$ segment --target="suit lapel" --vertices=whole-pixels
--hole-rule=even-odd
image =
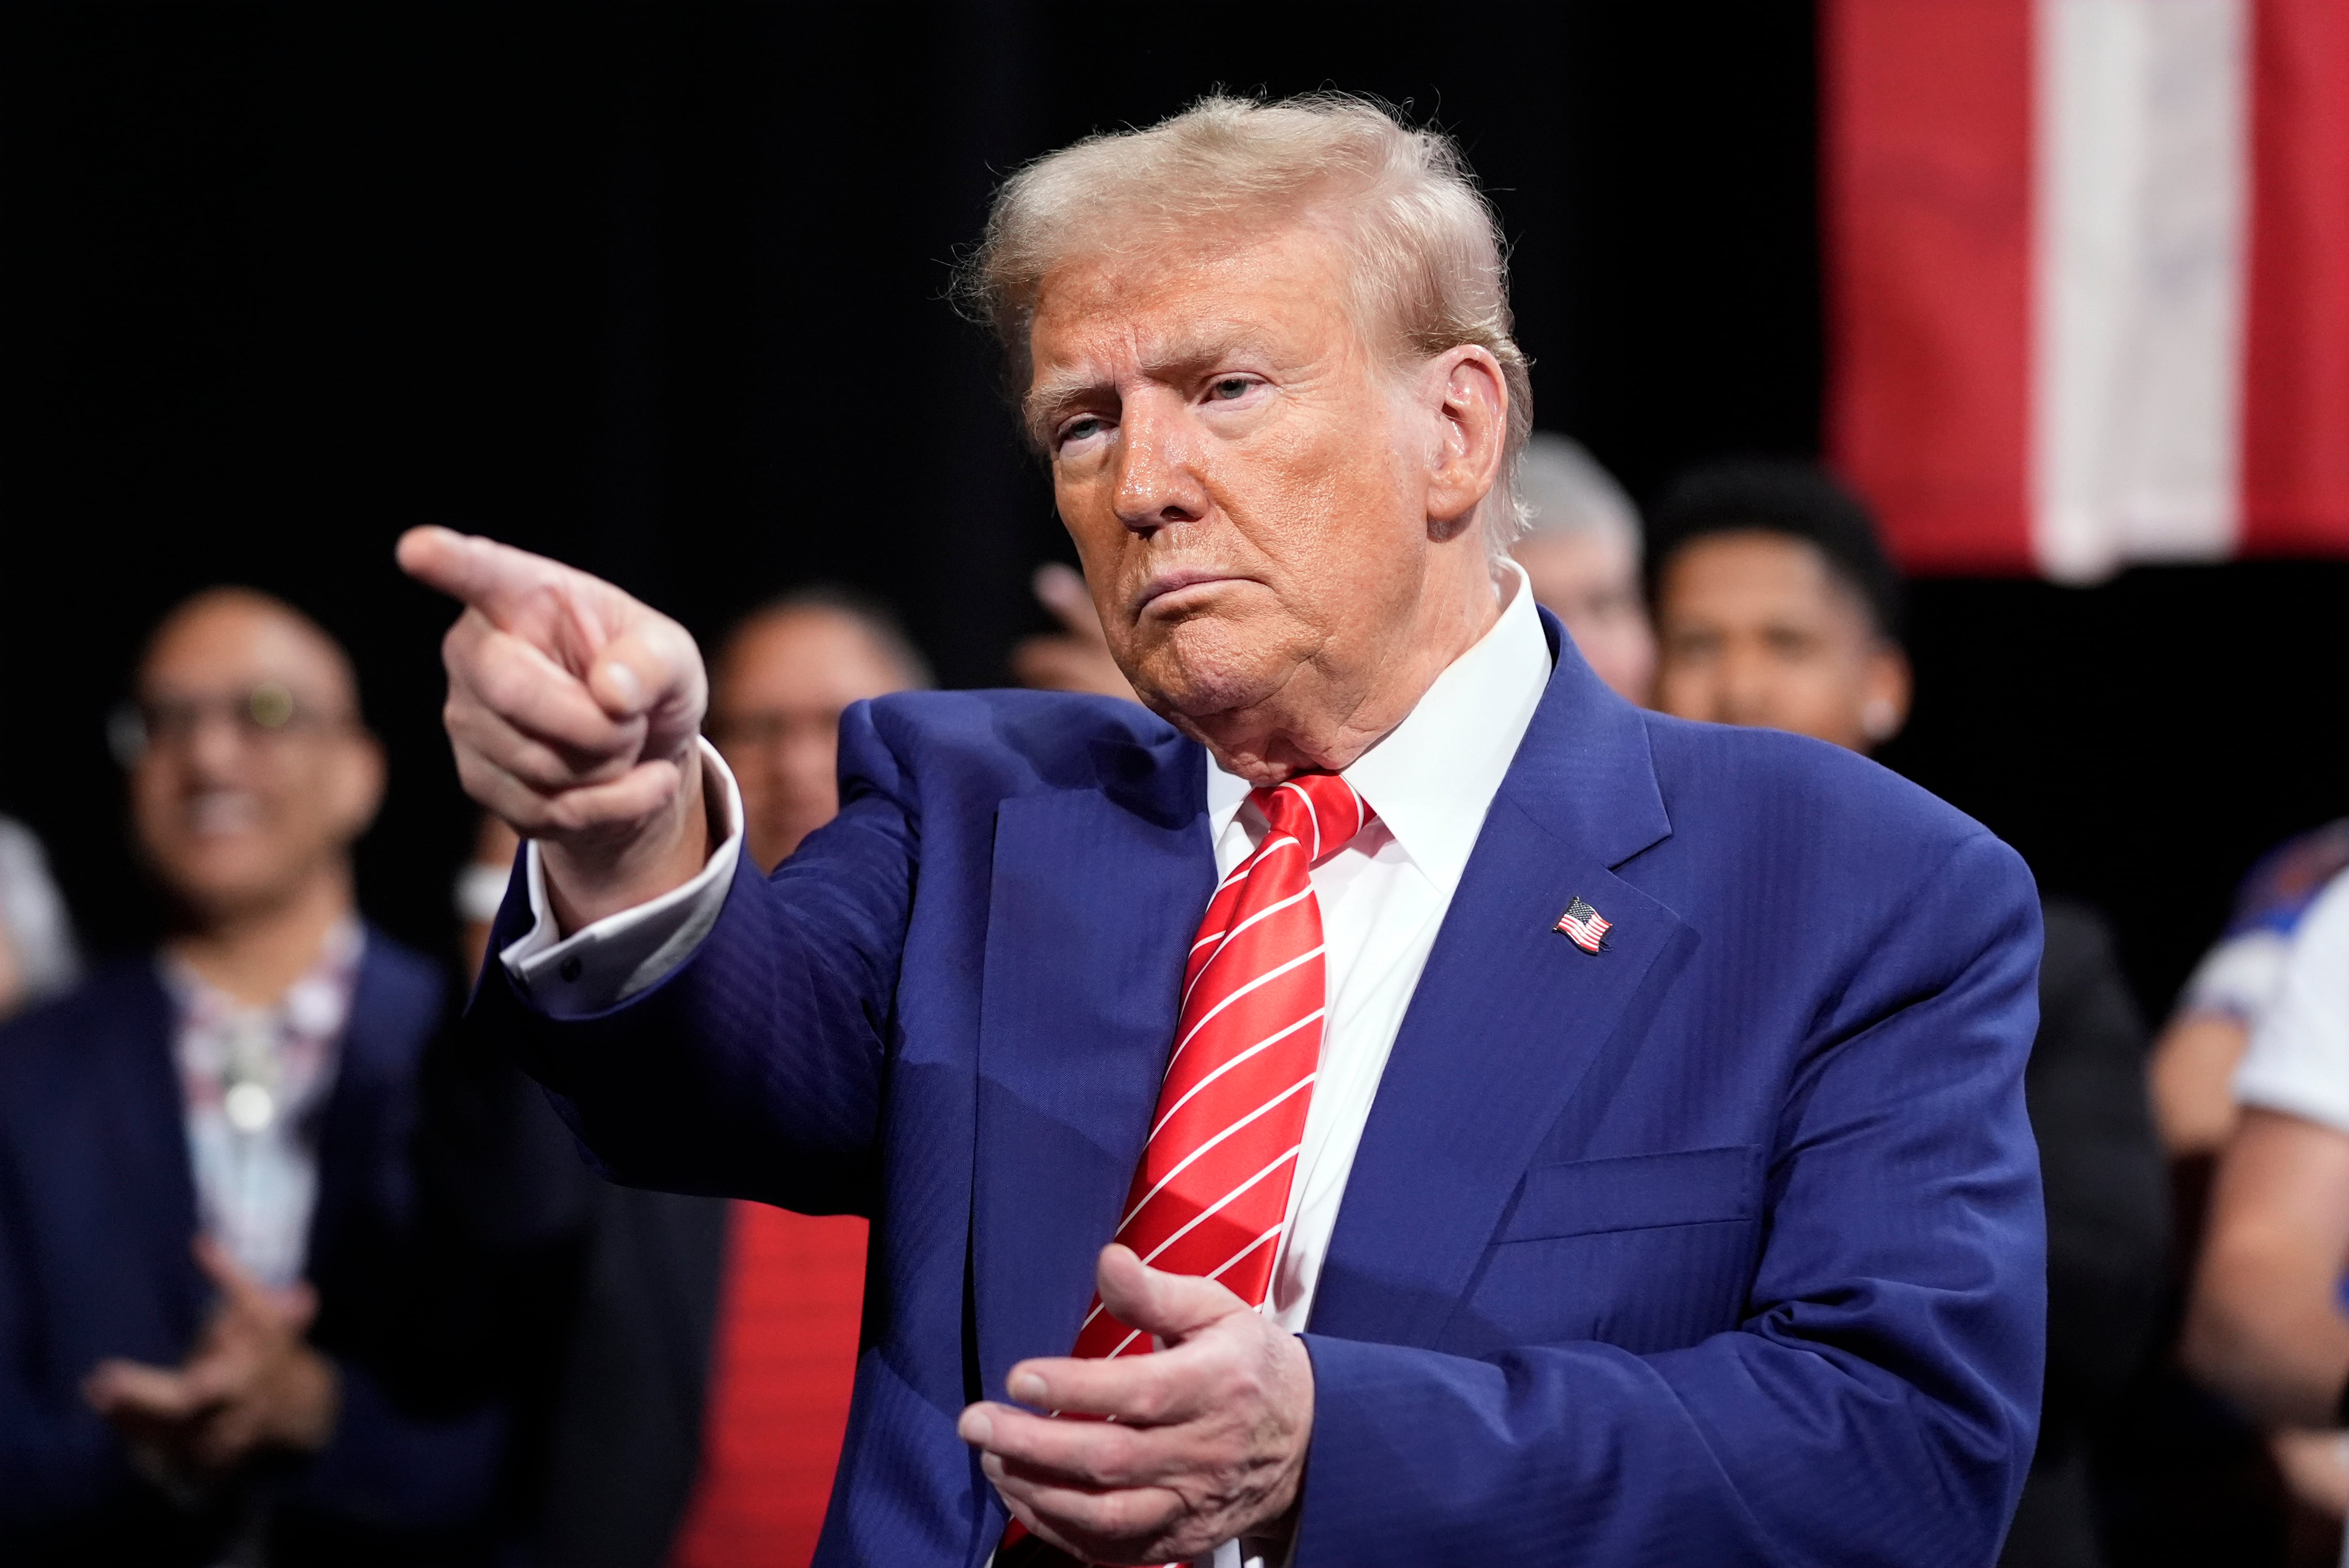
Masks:
[[[1492,1234],[1542,1140],[1578,1099],[1602,1099],[1617,1073],[1605,1068],[1610,1044],[1636,1039],[1639,1022],[1694,936],[1671,911],[1615,875],[1612,869],[1670,832],[1639,712],[1607,693],[1544,614],[1558,665],[1485,821],[1391,1054],[1354,1162],[1310,1324],[1315,1332],[1397,1343],[1433,1344],[1468,1288]],[[1551,928],[1578,896],[1612,923],[1603,952],[1588,954]]]
[[[200,1220],[186,1130],[184,1099],[174,1057],[175,1010],[150,962],[121,972],[118,1015],[92,1043],[104,1055],[112,1082],[109,1095],[121,1131],[104,1155],[106,1176],[116,1194],[115,1212],[135,1215],[143,1238],[136,1253],[153,1271],[150,1280],[157,1321],[168,1325],[178,1345],[195,1333],[210,1288],[190,1251]]]
[[[407,1133],[403,1089],[442,1000],[435,975],[396,949],[372,926],[367,932],[332,1086],[316,1129],[319,1186],[311,1222],[305,1274],[315,1281],[341,1264],[342,1243],[365,1218],[397,1223],[409,1209],[409,1165],[398,1142]]]
[[[1098,787],[1011,798],[999,808],[996,829],[980,1022],[973,1240],[977,1343],[985,1395],[1000,1398],[1009,1367],[1023,1357],[1066,1354],[1092,1295],[1094,1257],[1112,1236],[1142,1148],[1168,1054],[1185,953],[1216,881],[1206,822],[1203,753],[1171,732],[1159,744],[1102,743],[1094,753]]]

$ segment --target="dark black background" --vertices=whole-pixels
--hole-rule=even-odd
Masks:
[[[450,612],[392,572],[388,546],[404,525],[431,520],[498,535],[606,573],[709,634],[750,602],[796,582],[839,579],[895,599],[950,684],[999,681],[1011,640],[1040,624],[1024,588],[1032,563],[1065,551],[1041,481],[1013,442],[984,343],[944,302],[949,258],[976,233],[991,181],[1026,157],[1092,129],[1152,119],[1208,88],[1371,90],[1457,133],[1505,214],[1541,424],[1577,434],[1644,496],[1682,464],[1724,453],[1813,451],[1820,380],[1810,8],[1795,3],[1143,7],[1007,0],[993,5],[8,7],[0,15],[0,802],[47,837],[85,928],[103,944],[136,939],[152,918],[124,851],[101,718],[154,615],[202,583],[254,582],[307,605],[351,645],[396,769],[391,803],[362,854],[362,897],[397,932],[437,944],[469,824],[437,727],[437,638]],[[2012,838],[2052,887],[2086,894],[2116,916],[2139,990],[2158,1006],[2220,920],[2231,882],[2260,848],[2349,806],[2339,564],[2143,570],[2086,592],[2014,581],[1920,583],[1914,597],[1919,712],[1889,759]]]

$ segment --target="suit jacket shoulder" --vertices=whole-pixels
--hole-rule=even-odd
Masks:
[[[1071,789],[1106,789],[1131,805],[1145,805],[1204,782],[1203,753],[1172,727],[1133,701],[1092,696],[1009,690],[909,693],[874,698],[862,717],[843,722],[843,774],[851,785],[895,782],[879,776],[892,772],[911,789],[945,794],[962,804],[989,794],[1001,798]],[[861,780],[854,769],[874,776]]]
[[[1938,797],[1868,758],[1826,742],[1777,730],[1696,723],[1653,713],[1641,715],[1655,760],[1657,780],[1678,833],[1713,830],[1733,814],[1748,831],[1767,834],[1777,850],[1799,850],[1836,859],[1844,870],[1866,864],[1868,855],[1896,842],[1913,854],[1950,853],[1967,840],[1991,836],[1988,829]],[[1921,873],[1925,866],[1898,867]]]

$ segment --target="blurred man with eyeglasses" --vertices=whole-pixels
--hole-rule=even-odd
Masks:
[[[444,1010],[438,969],[362,923],[355,907],[350,848],[374,817],[385,786],[382,751],[364,725],[347,657],[315,623],[266,595],[231,588],[202,593],[171,612],[155,633],[110,736],[127,769],[133,838],[174,916],[156,952],[96,968],[80,986],[0,1028],[0,1560],[13,1563],[385,1563],[463,1561],[481,1549],[502,1438],[500,1412],[410,1413],[389,1395],[408,1325],[398,1308],[411,1196],[407,1145],[418,1062]]]

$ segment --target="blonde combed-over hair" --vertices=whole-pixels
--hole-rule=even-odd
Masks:
[[[1404,124],[1386,105],[1359,96],[1327,92],[1265,102],[1216,93],[1148,129],[1098,134],[1027,164],[998,191],[980,243],[963,262],[957,290],[962,304],[999,337],[1015,397],[1029,381],[1029,335],[1040,289],[1051,270],[1074,257],[1160,249],[1171,234],[1233,222],[1327,222],[1350,255],[1351,312],[1367,342],[1387,346],[1399,360],[1417,363],[1464,344],[1485,347],[1499,364],[1509,402],[1502,476],[1482,508],[1490,549],[1497,559],[1525,526],[1516,472],[1533,424],[1528,360],[1513,339],[1505,252],[1496,217],[1451,137]]]

